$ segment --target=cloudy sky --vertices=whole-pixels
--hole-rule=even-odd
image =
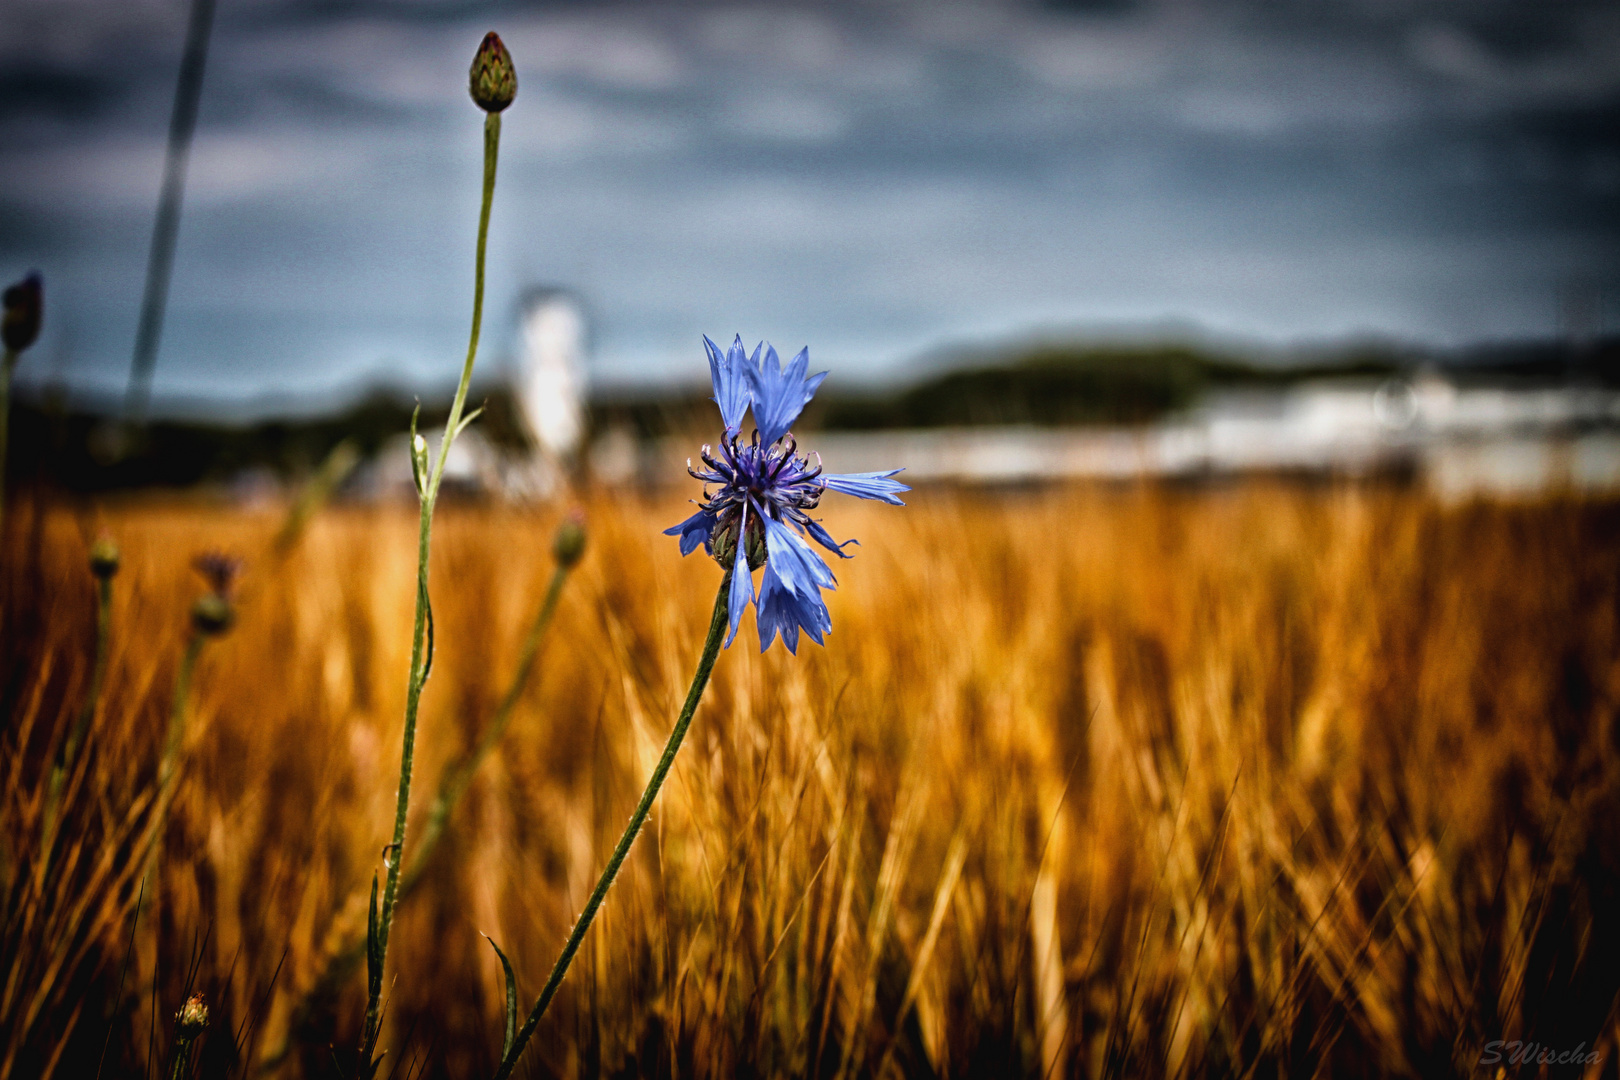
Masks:
[[[703,372],[699,334],[770,338],[852,378],[891,377],[935,345],[1051,330],[1170,325],[1279,343],[1373,333],[1437,343],[1553,333],[1570,290],[1606,291],[1611,329],[1620,282],[1620,6],[1606,0],[1150,0],[786,3],[470,3],[459,0],[219,0],[155,390],[163,397],[321,396],[379,373],[410,384],[452,380],[464,351],[480,168],[480,115],[465,95],[466,68],[484,30],[498,29],[516,58],[521,90],[506,119],[490,254],[489,363],[512,346],[516,297],[531,284],[565,284],[586,298],[595,324],[595,376],[604,381],[685,379]],[[0,274],[45,273],[48,330],[18,376],[59,379],[79,392],[119,390],[127,375],[188,0],[0,0]]]

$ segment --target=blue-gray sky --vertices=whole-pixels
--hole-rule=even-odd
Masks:
[[[1276,343],[1370,333],[1441,343],[1554,332],[1565,292],[1620,286],[1620,7],[1604,0],[1151,0],[786,3],[469,3],[452,0],[219,0],[156,386],[157,396],[320,395],[380,371],[406,383],[452,380],[464,350],[480,167],[480,115],[465,95],[466,68],[484,30],[498,29],[516,57],[521,91],[506,118],[490,255],[489,361],[511,344],[514,299],[530,284],[564,284],[585,296],[596,322],[595,375],[604,381],[689,379],[704,372],[698,334],[768,338],[850,378],[883,378],[938,344],[1055,329],[1171,323]],[[19,377],[116,392],[126,380],[188,0],[0,0],[0,274],[45,273],[47,330]]]

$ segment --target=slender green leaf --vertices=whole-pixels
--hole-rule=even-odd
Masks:
[[[382,954],[379,931],[378,894],[378,874],[374,871],[368,919],[367,940],[368,989],[373,991],[380,989],[382,977]]]
[[[426,615],[426,644],[424,665],[418,686],[424,686],[430,674],[434,658],[435,636],[435,630],[433,613],[430,598],[425,580],[420,580],[419,585],[421,603]]]
[[[511,1050],[515,1038],[517,1023],[517,987],[514,971],[508,959],[497,944],[486,933],[485,938],[491,945],[500,960],[505,976],[505,1029],[502,1056],[503,1060]]]
[[[418,422],[420,411],[420,403],[418,402],[411,416],[409,453],[411,464],[414,484],[420,499],[426,497],[427,485],[427,479],[423,456],[418,451],[417,441],[418,437]]]
[[[464,430],[485,411],[486,405],[480,405],[465,416],[455,431],[455,437],[459,437]]]

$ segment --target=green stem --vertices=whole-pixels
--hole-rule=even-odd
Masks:
[[[476,772],[501,739],[535,666],[539,649],[560,598],[570,568],[559,563],[521,649],[518,664],[508,688],[472,755],[447,769],[420,839],[416,842],[410,863],[401,876],[397,900],[403,901],[422,880],[452,814]],[[285,1058],[298,1028],[306,1021],[316,1000],[334,990],[343,978],[365,957],[365,938],[360,935],[334,954],[310,989],[295,1007],[285,1042],[265,1055],[260,1070],[277,1065]]]
[[[360,460],[358,444],[351,436],[340,441],[334,446],[316,472],[305,484],[289,510],[285,519],[273,542],[272,550],[279,557],[284,557],[296,546],[311,517],[327,502],[337,488],[353,470]]]
[[[180,1039],[176,1045],[175,1056],[171,1073],[170,1080],[186,1080],[190,1075],[190,1052],[193,1039]]]
[[[188,707],[189,688],[196,661],[206,640],[206,635],[200,632],[194,632],[189,641],[178,672],[170,721],[158,778],[159,790],[166,790],[172,781],[183,741]]]
[[[425,680],[431,618],[428,579],[432,517],[449,450],[460,426],[480,336],[484,292],[487,237],[495,181],[501,123],[498,113],[486,116],[484,147],[484,183],[477,244],[473,317],[467,356],[436,461],[422,489],[419,525],[417,587],[411,661],[393,837],[385,861],[387,873],[376,930],[377,968],[368,985],[368,1000],[361,1050],[364,1060],[370,1063],[379,1037],[382,979],[394,910],[397,903],[409,805],[415,738],[420,699]]]
[[[42,847],[43,859],[49,865],[62,792],[97,708],[105,672],[110,632],[111,580],[104,577],[97,580],[98,596],[97,636],[89,692],[75,724],[52,770],[46,808]]]
[[[152,873],[162,848],[168,812],[173,799],[174,781],[184,739],[191,679],[197,659],[208,637],[204,633],[194,631],[189,640],[177,674],[171,716],[157,780],[157,801],[150,828],[143,882],[152,879]],[[150,903],[158,891],[154,889],[146,894]]]
[[[64,751],[64,765],[70,766],[83,742],[98,706],[107,663],[110,634],[112,582],[110,577],[100,577],[98,581],[98,608],[96,649],[88,695],[77,722]]]
[[[572,930],[531,1012],[506,1053],[495,1076],[495,1080],[507,1080],[560,985],[596,914],[648,816],[651,806],[670,770],[704,692],[722,644],[728,621],[728,594],[733,572],[728,569],[722,579],[716,599],[706,640],[685,702],[660,759],[609,861]]]
[[[18,358],[18,352],[7,348],[0,360],[0,524],[3,524],[5,476],[9,438],[10,392],[12,374]]]

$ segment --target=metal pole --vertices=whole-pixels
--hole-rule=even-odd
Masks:
[[[144,422],[162,329],[180,217],[190,145],[194,133],[216,0],[193,0],[170,124],[163,184],[151,242],[144,294],[125,407],[126,419],[137,424]]]

